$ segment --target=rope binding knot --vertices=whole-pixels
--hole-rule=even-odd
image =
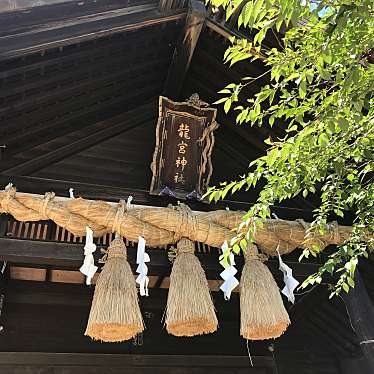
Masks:
[[[193,242],[187,238],[181,238],[178,242],[177,244],[176,253],[178,255],[182,253],[187,253],[194,254],[195,250],[195,247],[194,242]]]
[[[197,224],[196,217],[189,206],[183,203],[179,203],[177,207],[172,207],[172,209],[178,212],[178,217],[179,221],[177,224],[178,228],[175,232],[174,237],[174,241],[177,242],[184,238],[195,238],[197,230]]]
[[[253,260],[258,260],[262,262],[264,262],[268,260],[268,256],[262,253],[259,253],[258,249],[256,245],[252,243],[248,243],[246,252],[245,253],[245,261],[247,262]]]
[[[105,255],[100,259],[100,263],[104,263],[108,260],[112,258],[122,258],[127,259],[127,249],[125,244],[121,236],[117,234],[116,234],[115,238],[110,244],[107,250],[101,250],[101,252]]]

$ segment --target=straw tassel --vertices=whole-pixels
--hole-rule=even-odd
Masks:
[[[244,265],[240,282],[240,301],[241,323],[240,333],[245,339],[252,340],[262,340],[276,338],[283,334],[290,323],[289,317],[284,305],[277,285],[270,271],[263,262],[264,256],[258,254],[257,246],[249,244],[245,255],[246,261]]]
[[[139,305],[135,280],[128,262],[127,263],[126,247],[121,237],[117,234],[115,238],[111,243],[108,249],[106,262],[98,278],[93,299],[87,327],[85,334],[95,340],[100,340],[106,342],[120,342],[128,340],[132,338],[144,330],[143,321]]]
[[[212,299],[209,290],[207,279],[199,261],[194,254],[194,243],[184,237],[177,243],[177,255],[174,261],[170,278],[170,284],[167,303],[166,316],[166,328],[169,333],[175,336],[192,336],[211,333],[217,330],[218,323]]]

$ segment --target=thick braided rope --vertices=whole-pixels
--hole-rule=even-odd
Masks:
[[[292,244],[292,229],[289,231],[291,231],[290,234],[289,241],[281,239],[278,234],[279,234],[276,226],[273,220],[268,226],[268,227],[274,236],[277,237],[278,241],[278,246],[280,246],[283,248],[288,248],[290,244],[291,242]]]
[[[125,204],[123,200],[121,200],[118,205],[118,208],[115,216],[111,226],[112,232],[119,233],[120,233],[121,229],[121,225],[125,215]]]
[[[47,211],[48,205],[53,198],[55,197],[55,193],[51,192],[47,192],[44,197],[43,202],[39,211],[40,214],[44,217],[48,217]]]
[[[77,235],[86,228],[87,222],[91,220],[90,214],[94,213],[90,207],[98,202],[87,202],[82,211],[70,209],[71,200],[67,201],[53,201],[54,193],[47,193],[44,198],[29,196],[18,195],[15,188],[11,186],[4,191],[0,193],[0,206],[1,212],[11,214],[21,221],[51,219],[61,226],[71,230],[74,222],[73,234]],[[142,214],[143,229],[138,226],[134,235],[152,236],[149,226],[157,230],[169,231],[173,237],[168,243],[176,242],[183,237],[203,242],[209,245],[214,242],[216,247],[215,229],[223,228],[228,232],[222,235],[222,240],[228,240],[230,234],[227,221],[231,219],[237,220],[241,213],[237,212],[233,217],[233,213],[226,218],[222,212],[218,213],[220,221],[214,221],[212,213],[193,213],[190,208],[182,205],[176,208],[178,213],[175,218],[177,222],[171,222],[169,226],[167,221],[163,220],[159,226],[153,216],[149,223],[146,214]],[[102,216],[101,221],[95,224],[114,232],[120,232],[126,225],[126,220],[132,216],[121,203],[115,211],[112,207],[106,207],[104,202],[99,203],[108,211],[106,218]],[[327,234],[322,238],[316,237],[305,238],[308,240],[318,242],[324,246],[328,244],[338,244],[352,232],[350,227],[340,227],[334,222],[328,226]],[[302,245],[299,232],[298,239],[292,237],[292,227],[286,235],[281,232],[277,232],[277,223],[272,221],[268,225],[266,235],[276,235],[277,241],[287,246],[285,252],[289,253],[295,248]],[[263,252],[273,254],[272,249],[263,244],[265,237],[263,232],[264,240],[256,241]],[[309,229],[309,224],[299,221],[303,233]],[[279,222],[281,226],[287,226],[288,221]],[[148,235],[142,235],[147,226]],[[153,239],[153,245],[157,245],[157,239]],[[102,209],[100,204],[97,209]],[[163,240],[162,245],[166,244]]]
[[[5,213],[10,213],[9,210],[9,204],[12,199],[15,198],[16,192],[16,188],[11,186],[5,190],[5,196],[0,202],[1,210]]]

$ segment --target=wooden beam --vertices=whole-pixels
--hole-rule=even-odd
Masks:
[[[94,287],[87,286],[80,283],[75,283],[49,282],[10,279],[6,281],[5,293],[7,304],[53,305],[73,307],[88,307],[91,305]],[[220,315],[224,315],[231,319],[237,320],[237,316],[239,305],[239,297],[238,293],[233,293],[229,303],[225,301],[222,292],[212,292],[212,296],[215,304],[220,311]],[[168,289],[164,288],[153,288],[149,290],[152,297],[140,299],[141,307],[146,311],[164,311],[167,299]]]
[[[373,373],[374,371],[374,306],[367,292],[364,282],[358,269],[355,272],[355,287],[351,289],[347,295],[344,295],[344,298],[350,320],[353,328],[356,333],[362,351],[366,359],[367,365]]]
[[[77,270],[81,265],[84,259],[83,250],[83,244],[76,244],[60,242],[28,240],[4,238],[0,238],[0,259],[5,260],[12,264],[33,265],[33,266],[48,267],[55,269],[72,269]],[[169,274],[171,265],[167,257],[166,251],[162,250],[151,250],[152,263],[149,267],[149,275]],[[136,247],[128,247],[128,261],[135,270],[136,264]],[[98,249],[94,255],[96,262],[98,261],[101,255]],[[105,246],[98,245],[98,248],[105,248]]]
[[[94,66],[103,55],[107,55],[112,53],[118,51],[120,55],[125,55],[121,52],[123,47],[128,54],[128,47],[133,46],[136,42],[139,46],[139,36],[136,32],[122,35],[122,40],[119,45],[117,38],[111,38],[103,43],[100,43],[100,48],[93,48],[92,43],[86,43],[75,46],[71,53],[66,53],[63,48],[57,53],[45,56],[49,58],[37,58],[35,61],[31,60],[26,64],[22,63],[8,65],[6,70],[0,71],[0,79],[4,79],[24,74],[30,71],[40,69],[48,69],[49,66],[58,64],[67,65],[73,64],[79,60],[83,70],[87,71],[87,65],[81,60],[85,61],[89,60],[93,61]],[[144,38],[140,38],[142,47],[144,48],[147,41],[147,35],[153,31],[149,29]],[[78,66],[74,71],[74,75],[81,70]],[[41,77],[34,78],[39,82]],[[120,62],[116,58],[116,63]],[[62,76],[59,73],[57,77]],[[93,45],[98,44],[94,42]],[[110,60],[106,62],[110,63]]]
[[[172,10],[166,13],[161,14],[157,8],[157,4],[152,5],[147,4],[139,6],[130,7],[114,11],[101,13],[84,17],[78,17],[70,21],[64,20],[63,22],[51,23],[36,26],[26,32],[17,35],[0,37],[0,61],[46,50],[52,48],[61,47],[124,32],[131,31],[159,24],[178,21],[185,17],[185,10]]]
[[[51,373],[50,368],[55,374],[66,373],[83,373],[86,369],[90,373],[101,373],[109,371],[114,374],[126,372],[131,374],[138,373],[153,373],[157,374],[164,373],[175,373],[176,371],[185,374],[194,374],[203,373],[207,370],[212,370],[217,373],[221,374],[226,373],[238,373],[243,371],[255,374],[260,374],[271,373],[275,365],[272,357],[256,356],[252,357],[255,368],[249,368],[248,356],[209,356],[187,355],[154,355],[120,354],[98,354],[76,353],[49,353],[15,352],[0,352],[0,371],[5,373],[3,367],[13,367],[8,374],[19,373],[16,367],[35,368],[29,373]],[[48,368],[48,371],[43,370],[42,367]],[[268,368],[272,370],[265,370]]]
[[[180,96],[184,81],[192,59],[194,51],[204,24],[207,13],[203,2],[198,0],[190,0],[188,13],[186,19],[186,24],[175,50],[163,91],[164,95],[172,99],[176,100],[180,99]]]
[[[55,269],[78,269],[81,265],[83,261],[83,244],[76,244],[61,242],[44,241],[4,238],[0,238],[0,260],[5,260],[12,264],[32,265],[37,266],[44,267],[48,266]],[[151,261],[148,266],[150,275],[168,276],[171,271],[171,264],[167,256],[167,251],[159,249],[149,249],[148,252],[151,258]],[[196,253],[206,273],[208,279],[218,279],[222,268],[219,262],[219,251],[212,253]],[[320,265],[315,263],[308,262],[304,263],[291,262],[285,261],[293,270],[294,276],[302,279],[316,271]],[[277,279],[282,279],[282,274],[278,268],[278,260],[267,260],[267,265]],[[128,247],[128,260],[134,271],[136,267],[136,247]],[[239,276],[244,263],[243,258],[239,255],[236,260],[237,267],[239,270]],[[100,254],[98,249],[94,255],[97,262]],[[99,248],[104,246],[98,245]]]
[[[70,1],[62,0],[34,1],[26,0],[19,0],[15,1],[1,1],[2,5],[8,6],[10,11],[4,12],[0,12],[0,35],[12,35],[24,32],[32,28],[41,23],[50,22],[56,22],[74,17],[82,17],[90,15],[118,9],[125,8],[129,5],[129,1],[119,0],[86,0],[83,2],[79,0],[72,0]],[[139,5],[154,2],[151,0],[137,0],[135,4]]]

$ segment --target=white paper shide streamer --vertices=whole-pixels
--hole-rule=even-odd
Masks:
[[[295,297],[294,292],[295,288],[299,285],[299,282],[293,277],[292,270],[290,267],[283,262],[279,252],[277,248],[278,257],[279,261],[279,268],[282,272],[284,277],[284,281],[285,285],[281,292],[285,295],[290,302],[294,303],[295,301]]]
[[[3,191],[7,191],[11,188],[13,187],[13,183],[11,182],[9,183],[5,186],[5,187]]]
[[[82,273],[86,276],[86,284],[89,285],[91,284],[91,281],[98,268],[94,263],[94,259],[93,254],[96,250],[96,246],[93,242],[93,231],[88,227],[86,227],[86,242],[84,248],[84,254],[85,256],[83,264],[79,270]]]
[[[232,291],[239,285],[239,282],[235,277],[237,270],[235,267],[234,254],[230,252],[229,258],[229,262],[230,266],[229,266],[223,271],[220,274],[221,278],[225,281],[221,284],[220,288],[224,294],[224,296],[225,300],[229,300],[231,296]],[[228,251],[228,245],[226,241],[222,246],[223,255],[224,254]]]
[[[74,193],[74,189],[73,188],[69,188],[69,197],[73,199],[75,198]]]
[[[137,258],[136,262],[138,265],[136,272],[139,274],[136,280],[140,287],[140,296],[148,296],[148,287],[149,279],[147,275],[148,271],[148,266],[147,268],[146,262],[150,262],[150,257],[145,251],[145,246],[146,242],[143,237],[139,236],[138,239]]]
[[[128,211],[131,207],[132,202],[133,200],[133,196],[130,195],[127,200],[126,204],[126,208]]]

